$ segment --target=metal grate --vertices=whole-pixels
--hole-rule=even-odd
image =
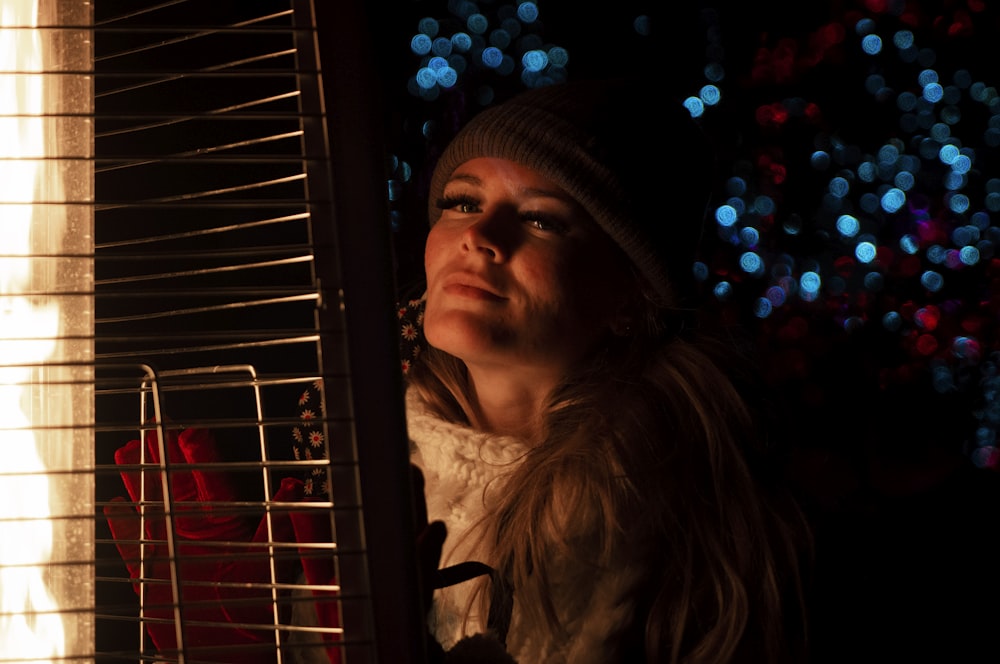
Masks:
[[[91,356],[71,362],[56,358],[38,366],[73,365],[83,370],[64,384],[92,393],[92,419],[70,426],[92,444],[93,459],[42,471],[63,503],[88,504],[92,510],[51,514],[49,521],[89,523],[94,536],[61,566],[73,569],[85,600],[48,609],[48,614],[77,614],[81,626],[71,638],[83,642],[43,661],[296,662],[300,661],[391,662],[421,661],[423,631],[416,582],[407,454],[392,316],[392,285],[376,101],[356,79],[367,71],[363,3],[286,0],[97,0],[45,15],[40,32],[89,44],[94,67],[56,72],[91,95],[87,112],[47,111],[51,118],[82,118],[94,151],[53,160],[92,166],[92,186],[62,204],[93,211],[93,254],[73,254],[94,268],[60,290],[93,299],[93,331],[71,334],[93,344]],[[292,444],[300,394],[321,381],[326,402],[314,411],[321,438],[315,458],[295,458]],[[282,480],[325,479],[329,494],[283,499]],[[318,582],[301,574],[302,566],[333,570]],[[184,463],[178,438],[203,453]],[[28,657],[0,652],[0,661],[32,661]],[[120,511],[111,530],[104,508]],[[45,613],[32,609],[27,623]],[[83,477],[83,491],[69,479]]]

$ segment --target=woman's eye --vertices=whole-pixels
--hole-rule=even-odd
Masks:
[[[449,210],[464,214],[466,214],[478,212],[478,201],[468,196],[455,196],[453,197],[445,197],[437,201],[436,207],[442,211]]]
[[[565,234],[569,227],[561,221],[550,218],[546,215],[532,214],[525,216],[525,220],[528,225],[542,232],[549,233]]]

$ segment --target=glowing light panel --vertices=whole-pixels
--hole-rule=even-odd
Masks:
[[[92,333],[93,239],[89,205],[67,205],[68,200],[91,202],[90,181],[90,76],[48,74],[56,70],[82,71],[90,67],[90,31],[70,30],[57,41],[52,30],[41,27],[63,21],[77,25],[90,24],[89,2],[47,2],[41,10],[38,0],[0,0],[0,317],[0,442],[4,459],[0,475],[0,661],[53,662],[80,658],[93,651],[93,534],[93,447]],[[51,159],[74,152],[72,160]]]

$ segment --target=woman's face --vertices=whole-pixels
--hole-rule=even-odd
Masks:
[[[561,378],[604,339],[633,291],[625,257],[578,203],[551,181],[532,169],[504,159],[475,158],[457,167],[444,188],[440,218],[430,231],[425,250],[427,297],[424,323],[427,342],[478,368],[523,369],[529,374],[541,372]]]

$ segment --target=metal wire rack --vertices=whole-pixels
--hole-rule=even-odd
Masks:
[[[22,137],[33,118],[41,118],[46,153],[2,154],[4,168],[28,161],[39,165],[30,201],[15,197],[8,209],[32,209],[31,250],[0,248],[0,303],[4,322],[32,320],[21,309],[46,312],[62,321],[50,335],[10,327],[0,332],[0,385],[26,412],[0,424],[9,449],[33,435],[40,462],[9,464],[0,474],[0,495],[28,505],[27,491],[49,510],[0,511],[0,587],[0,661],[355,662],[421,662],[423,632],[412,551],[414,532],[397,352],[376,96],[370,91],[364,3],[299,0],[97,0],[93,1],[1,0],[34,4],[2,26],[19,53],[35,42],[50,53],[37,64],[0,64],[0,87],[10,77],[19,100],[35,85],[43,88],[42,110],[1,107]],[[313,458],[295,458],[292,442],[302,391],[319,383],[325,397],[315,422],[321,432]],[[318,473],[326,480],[327,494],[283,493],[283,489]],[[52,541],[52,555],[35,560],[21,538]],[[73,350],[36,357],[24,349],[65,344]],[[28,261],[27,278],[4,277],[3,269]],[[17,580],[38,569],[38,588]],[[62,241],[39,245],[58,228]],[[49,417],[57,404],[74,413]],[[22,585],[27,599],[7,597]],[[40,587],[52,601],[35,603]]]

